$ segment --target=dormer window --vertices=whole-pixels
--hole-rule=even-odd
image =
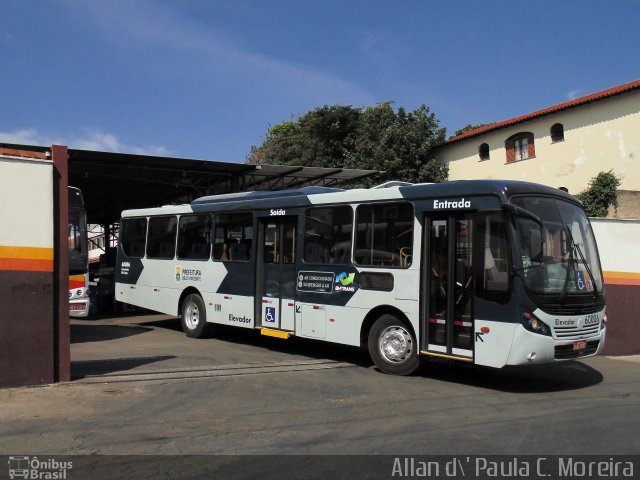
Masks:
[[[479,150],[479,156],[481,161],[490,159],[489,146],[487,143],[484,143],[480,145]]]
[[[551,139],[552,143],[555,143],[564,141],[564,128],[562,124],[561,123],[557,123],[553,125],[552,126],[550,130]]]
[[[529,132],[523,132],[512,136],[505,142],[505,146],[507,154],[507,163],[513,163],[513,162],[535,157],[535,150],[533,133]]]

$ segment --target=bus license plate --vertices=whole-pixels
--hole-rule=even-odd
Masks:
[[[80,303],[71,303],[69,304],[70,310],[84,310],[84,304]]]
[[[586,349],[587,345],[587,342],[583,340],[579,341],[575,341],[573,344],[573,349],[574,351],[578,351]]]

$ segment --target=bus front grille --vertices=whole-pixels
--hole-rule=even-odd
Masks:
[[[604,307],[604,305],[598,303],[596,304],[555,304],[543,304],[539,306],[540,310],[551,315],[582,315],[600,312]]]
[[[596,325],[584,326],[581,330],[578,326],[560,327],[558,326],[554,327],[554,334],[555,338],[563,340],[576,339],[581,339],[587,337],[593,336],[598,334],[600,327],[600,323],[594,324]]]

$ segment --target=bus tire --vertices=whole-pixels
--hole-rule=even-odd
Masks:
[[[181,312],[181,323],[183,331],[188,337],[195,338],[206,338],[212,336],[214,329],[214,325],[206,322],[206,310],[204,302],[200,295],[196,294],[189,294],[183,302]]]
[[[414,335],[404,322],[392,314],[385,314],[376,320],[370,329],[368,340],[368,347],[371,358],[378,369],[387,374],[404,375],[411,375],[419,368],[420,364],[418,353],[418,345]]]

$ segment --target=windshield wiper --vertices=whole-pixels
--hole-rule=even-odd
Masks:
[[[569,256],[567,260],[567,269],[563,286],[561,294],[561,298],[564,299],[566,298],[569,280],[570,275],[571,271],[571,265],[575,262],[574,255],[574,250],[575,249],[571,248]],[[568,230],[566,230],[569,235],[570,239],[570,234]],[[572,240],[571,238],[571,242],[573,242]]]
[[[569,239],[571,243],[572,249],[571,257],[573,257],[573,250],[577,251],[581,261],[588,273],[592,286],[595,299],[598,295],[598,291],[595,279],[589,266],[580,247],[576,244],[571,233],[566,224],[565,225],[565,229]],[[565,289],[567,284],[568,274],[565,280],[565,287],[563,287],[563,296],[565,293]]]

